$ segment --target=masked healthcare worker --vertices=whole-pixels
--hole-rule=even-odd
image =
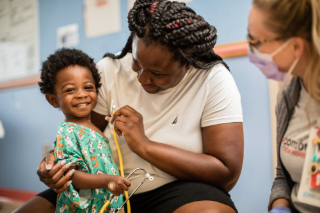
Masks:
[[[276,177],[273,184],[268,208],[271,213],[308,212],[320,212],[320,200],[311,200],[305,197],[303,202],[298,196],[299,190],[315,187],[310,192],[319,197],[319,186],[311,181],[301,182],[305,161],[312,161],[316,167],[319,163],[319,148],[312,159],[306,158],[308,148],[318,144],[310,143],[311,139],[319,142],[319,134],[320,78],[320,0],[253,0],[252,6],[249,17],[248,30],[248,36],[249,48],[248,53],[250,61],[258,67],[267,78],[282,82],[282,88],[279,94],[276,108],[277,124],[277,149],[278,161]],[[313,129],[317,129],[319,133],[312,135]],[[313,172],[319,174],[319,166]],[[310,174],[308,166],[306,175]]]

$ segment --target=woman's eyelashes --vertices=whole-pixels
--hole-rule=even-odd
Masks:
[[[162,76],[162,74],[153,72],[151,72],[154,76],[158,76],[156,77]]]

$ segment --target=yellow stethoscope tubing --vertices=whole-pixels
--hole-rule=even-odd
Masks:
[[[120,174],[123,178],[124,177],[124,173],[123,164],[122,156],[119,145],[114,125],[113,126],[113,135],[115,143],[117,150],[119,160],[120,170]],[[109,206],[110,202],[109,199],[103,206],[100,211],[100,213],[103,213],[105,209]],[[131,209],[130,202],[128,199],[127,204],[127,212],[130,213],[131,213]],[[128,192],[126,191],[124,191],[125,197],[127,200],[128,196]],[[111,114],[114,114],[114,110],[113,113]]]

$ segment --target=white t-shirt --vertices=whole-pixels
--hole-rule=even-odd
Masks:
[[[138,81],[136,72],[131,69],[132,55],[128,53],[125,57],[119,60],[113,60],[109,58],[105,58],[97,63],[97,68],[101,74],[102,86],[99,91],[98,99],[98,103],[94,110],[96,112],[103,115],[110,115],[110,107],[112,99],[117,109],[123,106],[128,105],[138,111],[143,117],[143,122],[146,136],[152,141],[158,142],[174,146],[184,150],[196,153],[203,153],[203,149],[201,127],[205,127],[224,123],[239,122],[243,121],[241,102],[239,92],[232,76],[228,70],[222,65],[216,65],[210,70],[200,70],[193,68],[189,70],[179,84],[172,88],[153,94],[147,93],[142,87]],[[138,191],[139,193],[151,190],[173,181],[177,179],[176,178],[160,170],[141,158],[130,150],[123,137],[118,137],[119,143],[123,158],[125,176],[129,174],[132,170],[138,167],[144,168],[147,172],[154,176],[154,181],[146,181]],[[109,138],[111,149],[117,163],[118,159],[112,132],[112,126],[110,123],[103,133]],[[132,185],[130,188],[129,193],[143,180],[143,173],[139,173],[130,178]]]
[[[299,100],[294,110],[294,112],[290,121],[286,132],[282,140],[281,148],[280,153],[281,160],[284,166],[290,175],[295,184],[292,190],[291,197],[293,203],[296,209],[297,209],[301,212],[320,212],[319,208],[304,204],[297,201],[297,195],[299,188],[301,180],[302,174],[306,153],[310,132],[311,127],[315,127],[317,124],[317,104],[313,99],[309,99],[309,94],[305,89],[303,85],[301,85],[301,90]]]

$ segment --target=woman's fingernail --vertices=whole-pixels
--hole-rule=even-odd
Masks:
[[[69,182],[68,180],[67,187],[68,185],[69,187],[72,182],[72,180],[70,180]]]
[[[62,167],[66,162],[66,160],[62,160],[61,163]]]
[[[70,176],[71,176],[75,173],[75,169],[73,169],[69,172]]]
[[[47,170],[51,170],[52,166],[51,164],[47,164],[46,167]]]
[[[72,164],[72,162],[69,162],[66,166],[66,168],[70,168]]]

